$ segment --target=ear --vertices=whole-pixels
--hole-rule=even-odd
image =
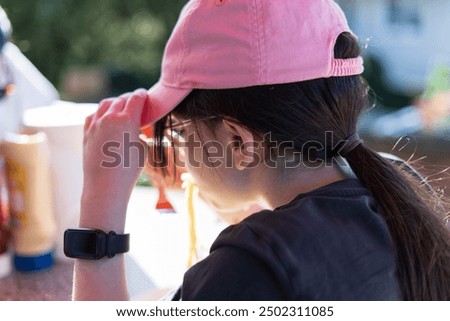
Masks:
[[[257,157],[256,152],[258,143],[255,139],[255,135],[251,131],[239,124],[225,119],[222,120],[224,128],[225,134],[228,140],[232,142],[231,149],[231,153],[234,164],[238,170],[243,170],[253,163]],[[227,155],[229,155],[227,151]]]

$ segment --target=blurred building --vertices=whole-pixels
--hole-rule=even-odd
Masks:
[[[416,0],[337,0],[347,15],[351,28],[358,36],[363,46],[367,45],[364,51],[366,61],[377,68],[379,76],[390,90],[412,96],[423,93],[429,76],[436,65],[443,64],[450,65],[450,0],[430,0],[426,1]]]

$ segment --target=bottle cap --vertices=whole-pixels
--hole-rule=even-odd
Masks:
[[[14,257],[14,267],[18,270],[24,272],[35,272],[43,270],[50,268],[53,264],[53,251],[49,251],[51,252],[44,253],[40,255],[32,256],[23,256],[15,254]]]

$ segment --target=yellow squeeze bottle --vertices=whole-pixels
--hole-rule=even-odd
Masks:
[[[6,161],[9,201],[11,220],[11,230],[13,250],[13,261],[16,269],[22,271],[38,271],[51,267],[53,263],[53,254],[55,243],[56,224],[53,211],[51,189],[51,183],[49,159],[49,149],[46,135],[41,132],[29,135],[13,134],[6,134],[1,146],[3,155]]]

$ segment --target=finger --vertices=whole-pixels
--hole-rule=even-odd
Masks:
[[[113,98],[108,98],[101,101],[98,108],[96,112],[96,117],[98,118],[102,117],[116,98],[112,97]]]
[[[126,92],[128,93],[125,93],[119,96],[119,98],[123,98],[127,99],[134,93],[130,92]]]
[[[131,94],[131,93],[128,92],[123,94],[118,97],[116,97],[105,99],[105,104],[109,103],[109,105],[101,110],[101,114],[97,117],[100,117],[104,115],[107,111],[115,113],[117,112],[121,112],[123,108],[124,107],[119,104],[115,104],[114,107],[112,105],[118,100],[124,100],[126,101]]]
[[[116,114],[122,112],[125,106],[126,100],[126,98],[124,97],[119,97],[115,99],[107,110],[104,115],[112,114]]]
[[[129,117],[137,122],[139,122],[140,121],[142,112],[146,103],[147,97],[147,90],[143,89],[139,89],[133,92],[133,93],[128,99],[126,103],[125,107],[123,111],[128,115],[131,116]]]
[[[87,130],[90,126],[92,122],[95,115],[95,113],[92,114],[86,117],[84,125],[84,130]]]

